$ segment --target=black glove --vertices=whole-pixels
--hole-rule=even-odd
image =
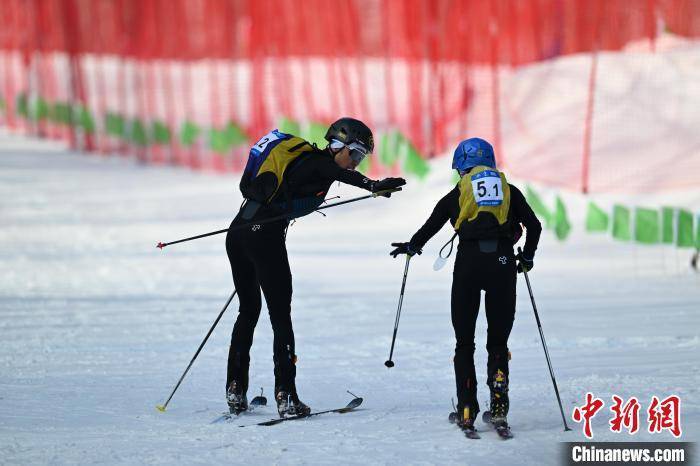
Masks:
[[[400,254],[406,254],[410,256],[417,254],[422,254],[422,249],[414,250],[412,248],[410,242],[405,242],[401,243],[397,242],[395,243],[391,243],[391,247],[392,246],[396,248],[389,254],[395,258]]]
[[[406,184],[406,180],[402,178],[386,178],[381,180],[372,182],[370,186],[371,192],[375,193],[379,191],[394,189],[402,186]],[[382,195],[389,198],[392,193],[387,193]]]
[[[517,269],[518,273],[522,273],[523,271],[528,272],[534,267],[534,256],[531,258],[527,258],[523,253],[519,253],[516,257],[518,264]]]

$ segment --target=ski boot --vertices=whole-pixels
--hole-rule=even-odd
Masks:
[[[479,411],[478,403],[476,406],[471,406],[467,405],[458,407],[455,412],[451,413],[449,417],[450,422],[455,423],[464,433],[468,438],[475,439],[481,438],[473,424]]]
[[[490,409],[491,423],[497,424],[502,423],[507,423],[507,416],[509,409],[508,385],[507,378],[499,368],[494,375],[490,385]]]
[[[493,426],[500,437],[504,439],[511,439],[513,435],[507,421],[507,416],[509,409],[508,384],[507,376],[498,368],[491,381],[490,386],[491,391],[490,402],[490,409],[484,413],[482,418],[484,422]]]
[[[240,413],[248,410],[248,403],[246,394],[237,380],[232,381],[227,390],[226,398],[230,413],[238,416]]]
[[[308,416],[311,412],[310,407],[300,401],[296,393],[289,392],[282,390],[277,392],[275,397],[277,405],[278,412],[281,418],[296,416]]]

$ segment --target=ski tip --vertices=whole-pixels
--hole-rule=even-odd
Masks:
[[[267,398],[263,396],[255,396],[250,403],[250,407],[265,406],[267,406]]]
[[[346,408],[350,408],[351,409],[355,408],[359,406],[363,403],[363,398],[361,397],[357,397],[352,400],[348,404]]]
[[[164,405],[156,405],[156,409],[160,412],[165,412],[166,408]]]

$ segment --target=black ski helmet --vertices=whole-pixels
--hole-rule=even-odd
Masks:
[[[347,117],[343,117],[334,122],[328,129],[324,137],[329,143],[333,140],[337,140],[347,145],[356,142],[361,144],[367,148],[370,153],[374,150],[374,141],[372,131],[362,122],[356,119]]]

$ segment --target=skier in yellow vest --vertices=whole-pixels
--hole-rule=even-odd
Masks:
[[[405,184],[403,178],[387,178],[379,181],[369,179],[354,170],[364,158],[374,150],[372,131],[361,121],[350,118],[341,118],[330,126],[325,136],[328,146],[323,150],[298,137],[275,130],[262,137],[252,148],[240,184],[241,192],[246,200],[232,223],[226,238],[226,247],[240,304],[238,317],[233,329],[228,361],[226,387],[228,404],[231,412],[237,414],[248,408],[247,396],[250,355],[254,331],[261,309],[261,288],[266,301],[274,334],[273,352],[275,383],[275,396],[280,416],[307,414],[311,411],[298,397],[295,383],[296,369],[295,343],[291,317],[292,279],[285,242],[288,220],[312,213],[323,202],[329,188],[335,180],[375,192],[396,188]],[[287,217],[276,221],[265,222],[265,218]],[[235,228],[245,224],[252,225],[246,229]]]
[[[456,413],[452,416],[463,429],[473,432],[475,419],[479,409],[477,398],[477,383],[474,365],[475,329],[482,290],[485,290],[485,304],[488,327],[487,345],[488,356],[487,383],[490,389],[490,408],[492,421],[499,426],[507,427],[509,370],[508,365],[509,353],[507,344],[514,320],[516,289],[516,270],[531,270],[542,226],[520,191],[508,183],[504,174],[497,170],[492,146],[484,139],[472,138],[461,142],[455,150],[452,168],[457,170],[461,178],[457,186],[438,202],[429,218],[407,243],[391,243],[395,248],[390,254],[395,257],[399,254],[420,254],[423,247],[449,219],[460,239],[454,267],[451,300],[451,316],[456,338],[454,365],[458,403]],[[518,265],[512,248],[522,234],[521,223],[527,230],[525,246]]]

